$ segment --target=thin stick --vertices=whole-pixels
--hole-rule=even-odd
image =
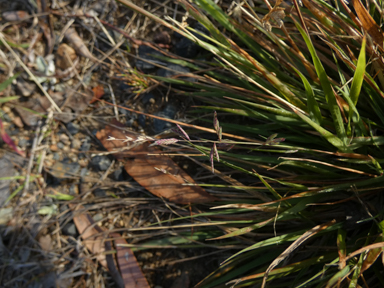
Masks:
[[[119,116],[118,109],[117,109],[115,96],[112,88],[110,84],[108,84],[109,89],[111,93],[111,95],[113,106],[114,111],[116,120],[120,121],[119,120]]]
[[[32,145],[31,152],[27,169],[25,183],[23,190],[23,193],[27,192],[29,187],[29,184],[30,176],[32,168],[35,151],[40,133],[40,127],[41,121],[39,121],[38,124],[34,140]]]

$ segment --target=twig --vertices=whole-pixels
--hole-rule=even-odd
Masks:
[[[110,84],[108,84],[109,89],[111,93],[111,95],[113,106],[114,111],[116,118],[117,121],[119,121],[119,116],[118,109],[117,109],[115,96],[112,88]]]
[[[31,154],[30,156],[26,174],[25,184],[23,189],[23,193],[27,192],[29,187],[30,174],[32,169],[33,161],[35,153],[36,145],[37,147],[38,140],[40,133],[40,128],[41,120],[39,120],[37,127],[36,133],[33,142],[31,150]]]

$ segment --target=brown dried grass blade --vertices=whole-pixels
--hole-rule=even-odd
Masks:
[[[282,261],[287,257],[298,247],[304,242],[308,239],[316,234],[321,231],[336,223],[336,220],[335,220],[330,221],[330,222],[316,226],[306,232],[295,241],[281,254],[272,262],[266,271],[264,275],[262,285],[261,287],[264,288],[269,274],[273,269],[275,267]]]
[[[355,9],[357,15],[362,24],[363,27],[369,34],[373,39],[379,46],[380,47],[382,47],[384,38],[383,33],[381,29],[377,24],[363,5],[360,0],[352,0],[352,4]]]

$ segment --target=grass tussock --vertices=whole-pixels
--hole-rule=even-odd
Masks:
[[[146,15],[195,42],[204,49],[204,60],[187,60],[165,53],[164,59],[194,69],[187,80],[181,77],[164,78],[153,75],[152,79],[180,87],[180,95],[194,97],[203,104],[193,111],[199,115],[215,112],[214,125],[218,140],[201,137],[199,142],[187,141],[188,145],[205,157],[195,157],[195,161],[210,160],[212,165],[202,164],[224,182],[202,185],[215,191],[224,200],[209,211],[193,216],[194,221],[207,221],[217,224],[216,228],[223,235],[205,238],[213,245],[224,245],[234,241],[248,245],[224,261],[220,267],[199,283],[197,287],[296,287],[382,287],[384,283],[381,255],[383,247],[383,202],[382,189],[384,182],[382,164],[384,160],[384,123],[383,32],[380,27],[383,6],[380,1],[362,2],[354,0],[349,3],[342,1],[261,1],[220,2],[220,6],[211,0],[195,0],[191,2],[182,0],[182,4],[189,18],[179,22],[171,18],[161,19]],[[194,20],[204,26],[205,32],[191,28]],[[126,1],[117,1],[143,13]],[[209,126],[212,120],[202,117]]]

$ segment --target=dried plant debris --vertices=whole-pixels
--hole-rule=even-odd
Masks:
[[[137,261],[131,249],[123,246],[152,238],[151,234],[135,237],[125,232],[114,232],[118,229],[143,227],[157,221],[160,214],[152,214],[157,208],[168,217],[167,200],[175,207],[179,204],[199,204],[219,200],[201,187],[169,157],[161,155],[151,156],[146,154],[162,154],[160,147],[149,147],[156,139],[151,138],[151,143],[143,141],[130,151],[135,157],[125,154],[102,155],[100,140],[106,149],[121,148],[119,141],[107,141],[108,136],[121,137],[120,130],[106,124],[117,118],[141,132],[161,133],[170,128],[169,123],[160,119],[151,122],[142,117],[105,104],[101,100],[138,109],[168,119],[175,119],[182,113],[180,107],[187,107],[175,90],[147,77],[141,72],[149,72],[165,77],[191,81],[192,68],[157,58],[167,56],[172,52],[192,58],[197,57],[202,50],[193,42],[160,27],[152,21],[112,1],[16,1],[0,1],[1,24],[0,75],[0,84],[6,83],[4,90],[0,85],[0,124],[1,148],[15,157],[0,157],[3,168],[0,201],[5,206],[0,209],[1,223],[0,236],[1,262],[4,272],[0,282],[0,287],[115,287],[120,284],[128,287],[171,286],[173,280],[179,276],[175,264],[167,275],[163,273],[165,253],[161,252],[156,263],[146,260]],[[160,17],[184,14],[181,7],[171,1],[161,5],[155,1],[135,1]],[[190,280],[184,273],[180,280],[187,287]],[[89,209],[79,216],[75,207]],[[107,220],[96,220],[99,211]],[[126,211],[124,201],[132,201]],[[131,139],[145,140],[150,138],[137,138],[136,133]],[[151,266],[141,272],[139,266]],[[84,216],[96,219],[86,222]],[[110,254],[113,262],[108,263]],[[201,26],[199,31],[206,32]],[[113,161],[115,155],[119,161]]]
[[[184,204],[197,203],[203,203],[215,201],[216,197],[210,195],[202,188],[198,186],[186,186],[182,184],[195,184],[194,180],[166,155],[161,155],[161,150],[156,147],[150,146],[148,142],[141,143],[137,141],[140,137],[126,131],[125,132],[112,126],[107,126],[106,128],[98,132],[97,136],[107,150],[111,152],[125,163],[125,170],[141,185],[154,195],[165,198],[172,202]]]

